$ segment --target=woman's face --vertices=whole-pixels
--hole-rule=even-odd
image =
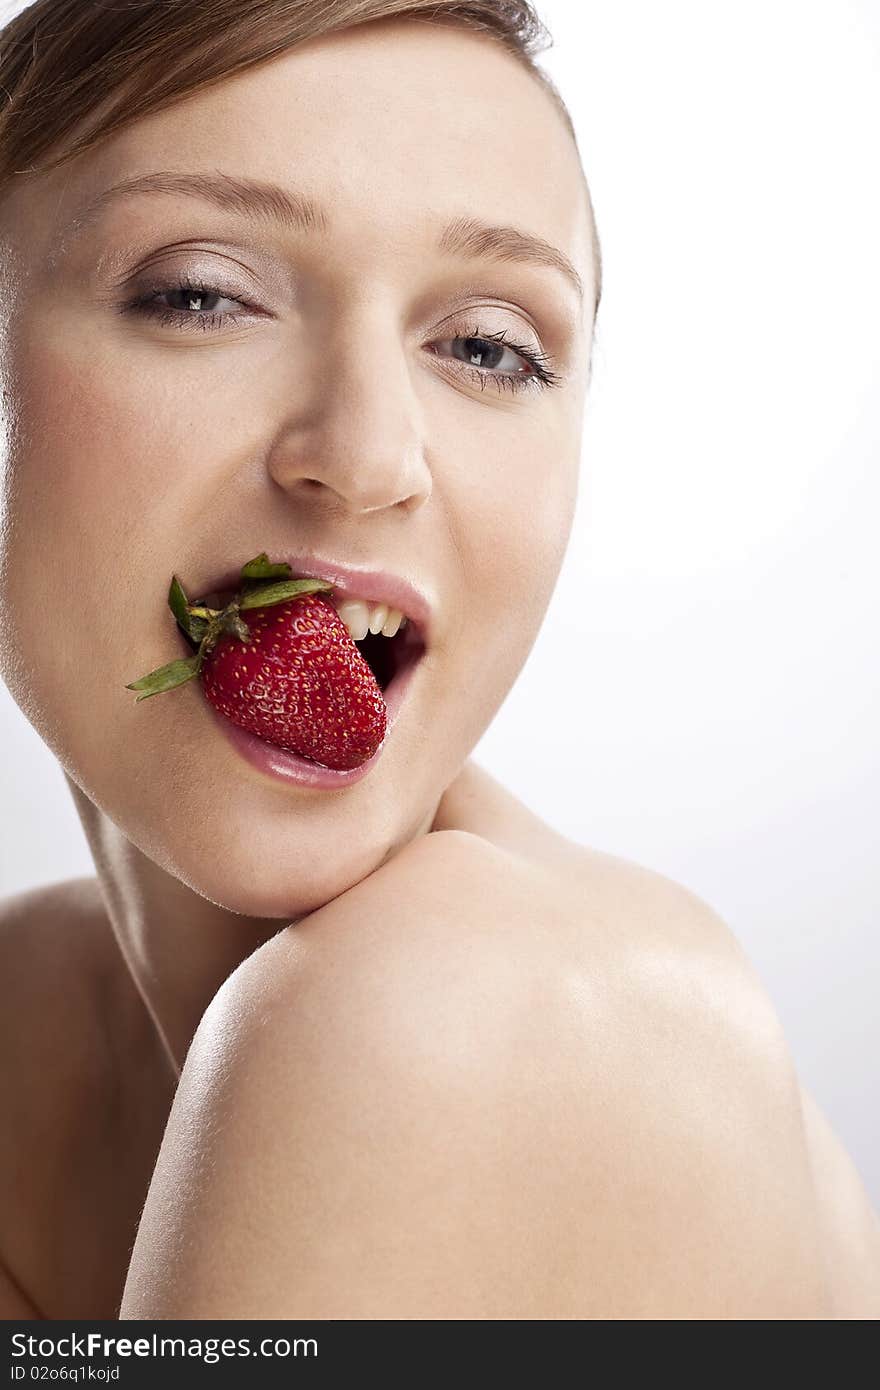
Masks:
[[[414,835],[487,727],[529,654],[559,573],[574,513],[594,292],[588,207],[576,149],[550,97],[503,49],[465,31],[395,20],[319,40],[133,124],[71,164],[19,186],[0,209],[5,271],[0,343],[6,440],[0,669],[14,698],[70,776],[137,847],[178,879],[230,911],[271,918],[293,917],[337,896]],[[246,763],[218,729],[197,681],[139,703],[125,684],[186,652],[166,601],[172,573],[189,593],[266,549],[270,557],[311,552],[409,577],[431,598],[435,636],[375,769],[348,789],[325,792],[279,782]],[[108,201],[96,219],[69,226],[111,184],[159,171],[264,179],[321,203],[324,224],[304,230],[178,192],[150,192]],[[440,250],[441,229],[460,217],[514,227],[542,238],[572,261],[583,281],[583,297],[553,265]],[[524,357],[509,348],[471,362],[464,338],[504,332],[509,341],[546,354],[559,385],[523,384]],[[173,323],[126,306],[164,286],[158,310],[178,310]],[[175,289],[188,280],[221,294],[205,311]]]

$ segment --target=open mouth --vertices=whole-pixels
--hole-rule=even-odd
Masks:
[[[353,639],[358,649],[370,667],[383,695],[397,676],[413,667],[425,653],[426,645],[418,626],[413,620],[407,619],[405,626],[401,627],[393,637],[368,632],[362,640]],[[216,609],[223,609],[235,596],[235,589],[221,589],[209,592],[195,602]],[[194,650],[196,645],[187,640]]]
[[[383,694],[397,675],[415,665],[424,653],[426,646],[410,623],[392,638],[369,633],[355,644],[370,667]]]

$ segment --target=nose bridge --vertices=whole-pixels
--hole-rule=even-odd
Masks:
[[[311,339],[316,356],[306,377],[314,383],[305,402],[300,396],[301,414],[294,418],[276,470],[276,479],[290,486],[307,479],[307,486],[323,485],[356,510],[372,510],[425,494],[430,485],[427,468],[423,410],[413,384],[399,325],[391,306],[377,297],[366,299],[351,298],[328,316]]]

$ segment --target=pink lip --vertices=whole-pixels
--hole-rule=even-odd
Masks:
[[[433,606],[425,593],[404,578],[387,571],[356,569],[331,559],[314,555],[292,555],[269,553],[271,563],[287,562],[294,577],[323,579],[332,584],[335,592],[344,597],[357,597],[373,603],[384,602],[401,611],[410,618],[425,646],[430,646],[433,638]],[[241,565],[194,591],[196,598],[218,591],[237,591],[240,584]]]

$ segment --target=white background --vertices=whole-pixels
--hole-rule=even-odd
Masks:
[[[576,522],[556,595],[529,662],[474,756],[549,822],[578,841],[635,860],[689,886],[723,916],[747,950],[782,1018],[802,1080],[823,1107],[880,1205],[878,948],[880,764],[878,621],[880,496],[880,7],[872,0],[742,0],[734,7],[682,0],[538,0],[555,44],[540,57],[571,109],[596,209],[606,266]],[[94,870],[58,765],[0,684],[6,798],[0,840],[0,895]],[[485,136],[503,141],[504,111],[486,112]]]

